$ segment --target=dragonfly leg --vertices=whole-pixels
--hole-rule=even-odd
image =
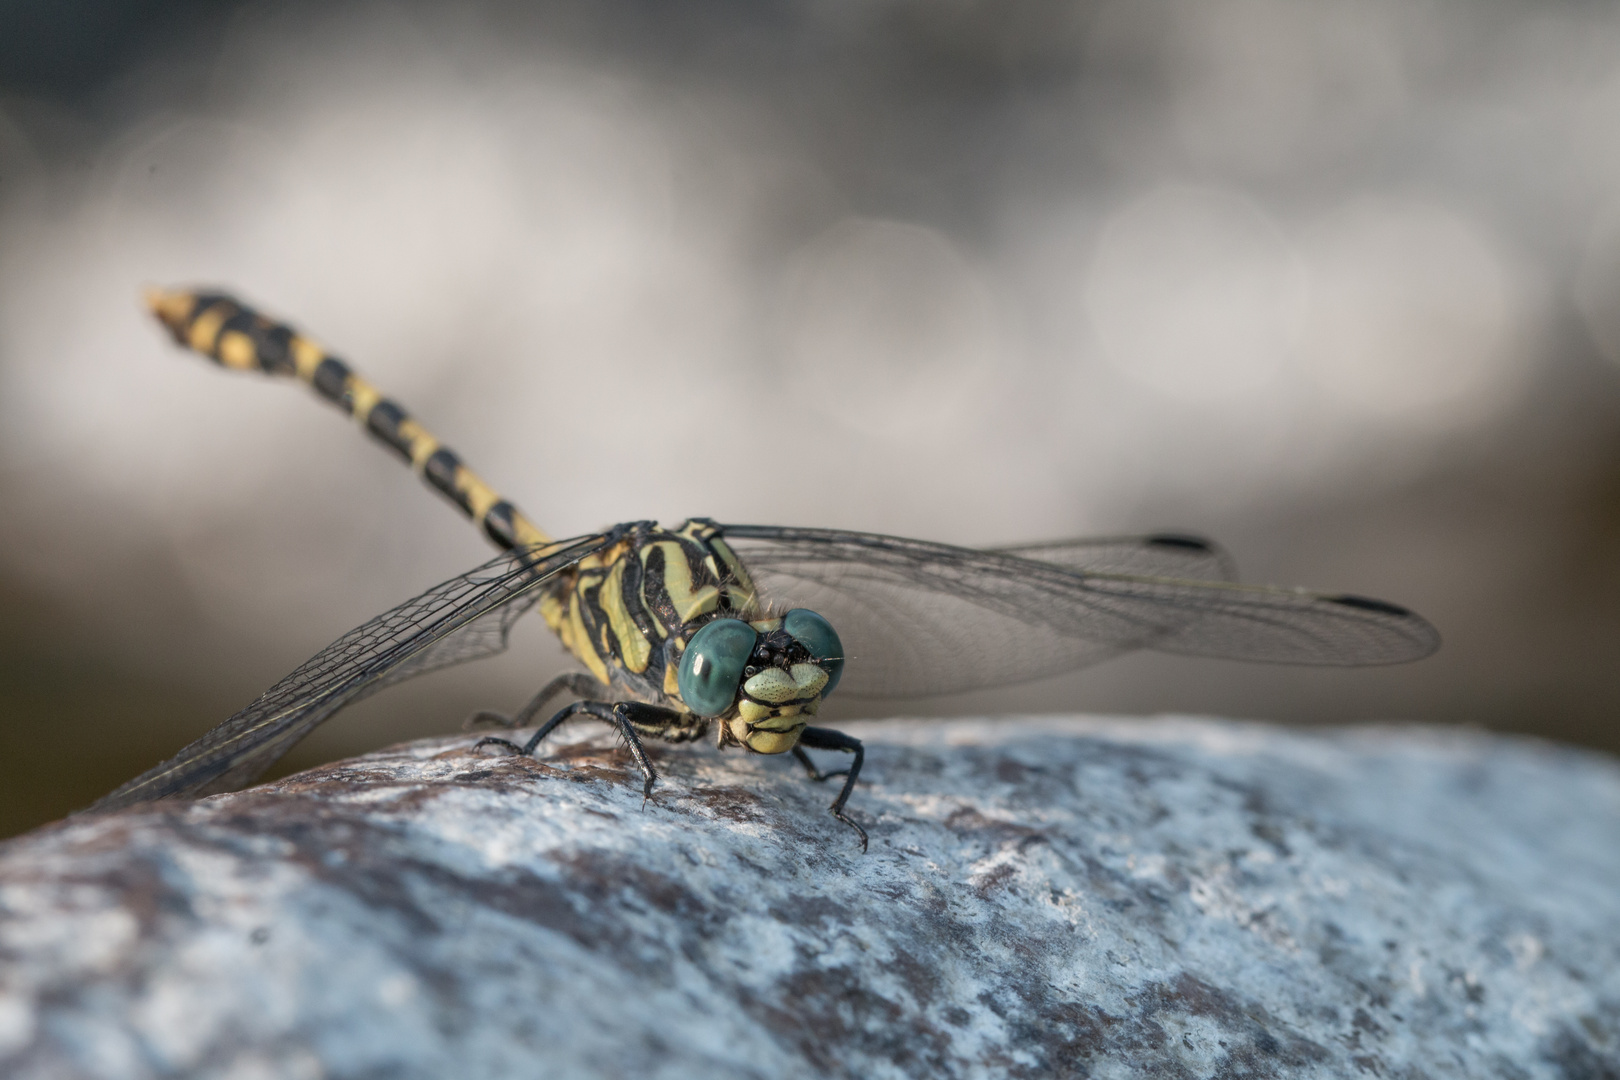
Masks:
[[[859,740],[840,732],[830,729],[807,727],[801,733],[798,745],[814,749],[839,750],[850,752],[854,755],[849,768],[845,771],[846,779],[844,785],[830,807],[833,816],[856,831],[861,840],[863,853],[868,849],[868,838],[865,830],[844,812],[845,805],[852,792],[864,760],[864,747]],[[799,758],[805,762],[807,756]]]
[[[629,751],[644,775],[644,803],[650,797],[657,775],[642,745],[636,730],[638,726],[655,730],[666,726],[672,721],[678,720],[681,715],[671,710],[636,702],[619,702],[606,711],[611,714],[611,722],[618,726],[626,741]]]
[[[624,737],[631,755],[644,777],[644,799],[649,797],[658,777],[642,745],[634,726],[634,722],[656,722],[677,715],[671,711],[637,703],[621,703],[613,705],[595,701],[576,701],[565,707],[552,717],[521,747],[507,739],[492,737],[481,738],[474,746],[474,750],[486,745],[503,746],[518,754],[531,756],[547,735],[564,721],[578,714],[586,714],[616,727]]]
[[[849,768],[827,772],[822,772],[806,752],[802,746],[796,744],[791,751],[794,756],[804,767],[810,779],[817,782],[823,782],[834,777],[848,775]]]
[[[491,710],[480,710],[463,723],[463,731],[493,728],[510,730],[527,726],[558,693],[569,692],[582,699],[592,699],[605,687],[586,672],[567,672],[552,679],[511,717]]]

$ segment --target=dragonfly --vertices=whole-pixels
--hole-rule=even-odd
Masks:
[[[515,619],[535,608],[583,669],[556,676],[514,714],[479,713],[478,724],[517,731],[541,721],[525,742],[488,734],[475,747],[531,756],[558,726],[575,717],[594,719],[618,731],[650,797],[659,776],[643,740],[687,743],[713,735],[719,747],[767,755],[792,753],[813,781],[844,778],[829,811],[868,847],[868,834],[846,809],[865,760],[861,740],[812,722],[833,692],[862,701],[930,696],[1012,684],[1070,671],[1132,649],[1297,665],[1377,665],[1417,660],[1440,645],[1434,626],[1402,606],[1366,597],[1239,582],[1225,550],[1202,537],[1173,533],[1036,543],[985,550],[834,528],[723,524],[697,517],[668,529],[650,520],[624,523],[584,536],[555,540],[482,480],[409,413],[308,336],[217,290],[155,289],[146,296],[150,309],[176,340],[226,368],[298,379],[338,407],[472,520],[501,552],[496,558],[422,593],[349,632],[173,757],[123,785],[88,808],[106,811],[157,799],[197,797],[246,787],[309,732],[356,699],[415,675],[501,652]],[[846,768],[823,772],[806,750],[848,753]]]

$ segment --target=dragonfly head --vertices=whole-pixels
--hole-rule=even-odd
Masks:
[[[676,680],[683,703],[699,716],[723,719],[736,742],[759,753],[775,754],[793,749],[809,718],[817,713],[822,699],[833,691],[841,677],[844,660],[842,644],[828,621],[809,609],[793,609],[780,618],[744,622],[736,619],[715,619],[704,625],[692,637],[682,654]]]

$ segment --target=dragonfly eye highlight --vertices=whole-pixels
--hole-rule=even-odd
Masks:
[[[677,674],[677,682],[682,701],[696,714],[705,717],[718,716],[730,708],[736,697],[745,666],[754,650],[758,635],[748,624],[736,619],[715,619],[705,625],[694,634],[682,655]]]
[[[831,694],[840,680],[844,663],[844,651],[840,638],[829,622],[819,614],[808,609],[791,609],[783,618],[782,628],[809,651],[813,660],[828,673],[828,681],[821,691],[822,698]]]

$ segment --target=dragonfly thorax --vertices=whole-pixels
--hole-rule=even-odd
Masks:
[[[630,523],[613,530],[606,545],[580,561],[543,596],[540,610],[567,646],[601,682],[628,690],[635,697],[718,723],[722,742],[771,754],[792,749],[808,718],[839,682],[843,665],[842,644],[826,618],[802,608],[773,617],[765,615],[749,572],[710,521],[696,518],[670,530],[649,522]]]

